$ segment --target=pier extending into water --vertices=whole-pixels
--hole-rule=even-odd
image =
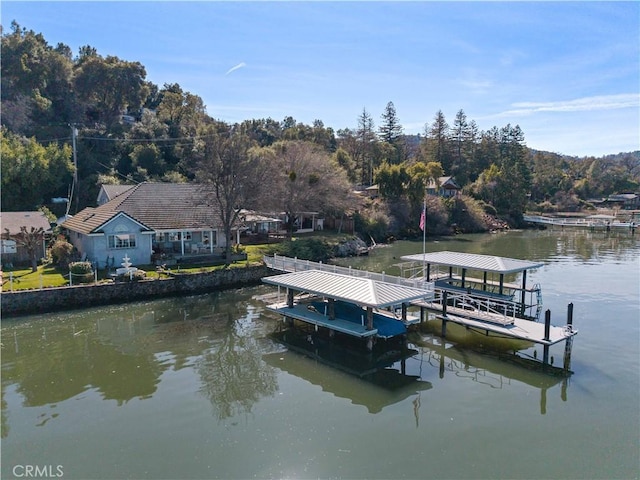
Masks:
[[[593,231],[599,230],[600,231],[628,231],[634,234],[639,223],[631,220],[625,222],[614,216],[601,214],[578,218],[572,217],[556,217],[536,215],[524,215],[523,220],[532,224],[547,226],[557,226],[562,228],[566,227],[571,228],[586,228]]]

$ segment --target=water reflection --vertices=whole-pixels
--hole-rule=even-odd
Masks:
[[[547,400],[547,391],[561,383],[560,397],[563,401],[567,401],[567,391],[571,372],[549,365],[544,365],[537,361],[525,358],[505,349],[483,348],[476,343],[475,349],[461,342],[452,343],[436,335],[416,332],[410,337],[415,345],[421,348],[422,354],[420,358],[421,367],[427,366],[438,370],[439,379],[443,379],[448,375],[453,375],[458,378],[463,378],[494,389],[502,389],[511,386],[514,381],[526,384],[540,390],[540,411],[542,415],[546,414]]]
[[[103,400],[114,400],[119,407],[134,399],[146,400],[157,392],[163,373],[193,367],[201,382],[200,393],[209,399],[217,417],[221,419],[241,413],[250,412],[253,404],[263,397],[273,395],[277,388],[274,369],[262,361],[262,355],[272,347],[272,343],[261,341],[264,336],[256,333],[266,328],[269,322],[261,319],[261,311],[243,291],[229,292],[223,303],[217,295],[197,296],[79,312],[68,315],[58,314],[30,321],[22,319],[3,323],[2,338],[2,432],[6,437],[8,430],[6,395],[10,392],[18,394],[23,407],[54,405],[76,397],[89,390],[96,391]]]
[[[575,229],[560,229],[513,231],[488,235],[462,235],[446,238],[428,238],[425,246],[426,252],[449,250],[459,252],[502,256],[536,261],[551,262],[576,259],[581,263],[601,262],[605,260],[626,261],[635,258],[640,237],[637,233],[633,235],[625,231],[601,232]],[[368,256],[335,260],[336,264],[378,272],[384,271],[391,275],[401,275],[397,265],[401,256],[422,252],[422,241],[396,241],[392,246],[374,249]]]
[[[393,348],[371,352],[360,351],[337,342],[323,341],[316,335],[313,344],[298,332],[290,330],[276,333],[274,338],[287,347],[286,351],[267,354],[263,356],[264,361],[270,365],[309,382],[338,397],[348,399],[354,404],[366,407],[369,413],[375,414],[381,412],[385,407],[402,401],[432,387],[431,383],[422,379],[419,375],[406,374],[406,361],[418,353],[417,349]]]

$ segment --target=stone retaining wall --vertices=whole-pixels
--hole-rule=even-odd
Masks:
[[[76,286],[1,293],[1,316],[11,316],[42,313],[101,305],[108,305],[145,299],[183,294],[202,293],[217,290],[258,284],[262,278],[276,273],[264,266],[256,266],[244,268],[233,268],[198,274],[175,274],[171,277],[163,279]]]

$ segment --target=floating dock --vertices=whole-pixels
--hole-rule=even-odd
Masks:
[[[611,231],[614,230],[627,230],[634,234],[639,222],[629,221],[620,221],[617,217],[608,215],[594,215],[586,217],[576,218],[569,218],[555,217],[536,215],[524,215],[523,220],[529,223],[540,225],[558,226],[562,228],[566,227],[587,228],[591,230]]]

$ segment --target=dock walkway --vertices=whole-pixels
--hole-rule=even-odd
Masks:
[[[515,322],[515,315],[509,315],[502,313],[488,311],[484,311],[477,309],[468,309],[447,305],[446,309],[446,313],[471,320],[485,323],[486,322],[501,325],[513,325]],[[442,313],[444,308],[442,303],[432,302],[414,302],[413,305],[420,306],[432,311]]]
[[[464,326],[492,332],[506,337],[524,340],[540,344],[546,346],[550,346],[563,341],[577,334],[577,330],[574,330],[571,325],[563,326],[565,327],[549,326],[549,337],[545,339],[545,324],[516,318],[513,324],[507,325],[501,325],[447,314],[446,317],[442,315],[437,316],[440,319],[459,324]]]
[[[322,271],[360,278],[364,278],[376,281],[381,282],[426,290],[429,295],[433,295],[434,289],[434,283],[429,281],[425,282],[422,278],[413,279],[389,275],[382,273],[378,273],[333,265],[287,257],[275,254],[272,256],[264,256],[263,259],[268,268],[285,272],[298,272],[312,270]]]
[[[607,218],[595,218],[591,217],[581,218],[568,218],[554,217],[535,215],[524,215],[523,220],[529,223],[555,226],[566,227],[577,227],[595,229],[619,229],[623,228],[633,231],[638,227],[638,223],[630,221],[618,221],[615,217]]]

